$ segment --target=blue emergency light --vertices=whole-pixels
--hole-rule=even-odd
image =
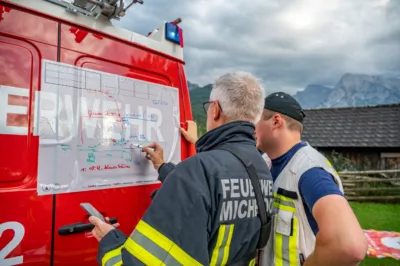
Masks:
[[[170,41],[177,44],[180,44],[180,38],[179,27],[173,23],[167,22],[165,25],[165,38]]]

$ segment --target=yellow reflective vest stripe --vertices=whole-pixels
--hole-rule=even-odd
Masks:
[[[297,266],[299,258],[298,257],[297,239],[298,237],[298,219],[294,215],[296,211],[293,200],[287,197],[275,193],[275,200],[274,205],[278,210],[278,215],[275,216],[276,231],[275,232],[275,266]],[[285,224],[282,226],[288,226],[287,222],[290,223],[290,230],[286,230],[279,228],[281,223]],[[289,213],[290,219],[281,220],[279,212],[281,212],[281,216],[285,212],[287,212],[285,216],[287,217]]]
[[[276,193],[274,193],[274,207],[278,208],[279,209],[294,213],[296,213],[295,205],[292,199],[289,198],[282,195],[280,195]]]

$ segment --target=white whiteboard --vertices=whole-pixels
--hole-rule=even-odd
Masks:
[[[178,89],[103,72],[86,69],[52,61],[42,60],[41,91],[36,94],[35,109],[35,134],[39,135],[38,175],[37,189],[38,195],[64,193],[158,183],[157,179],[158,175],[151,162],[144,158],[145,152],[131,144],[147,145],[156,140],[164,149],[164,161],[180,162],[180,134]]]

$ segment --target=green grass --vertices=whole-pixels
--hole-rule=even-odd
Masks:
[[[364,203],[359,203],[351,202],[350,204],[358,219],[363,229],[372,229],[384,231],[391,231],[400,232],[400,204],[386,204]],[[359,265],[364,266],[400,266],[400,261],[389,258],[385,259],[377,259],[368,257]]]

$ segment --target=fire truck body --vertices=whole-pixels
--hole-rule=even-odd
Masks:
[[[150,194],[160,185],[148,185],[41,196],[37,196],[37,180],[39,137],[33,134],[34,109],[36,92],[40,91],[41,61],[45,59],[174,87],[179,88],[180,122],[192,119],[187,83],[184,71],[183,52],[179,40],[168,41],[165,23],[153,34],[148,37],[112,26],[109,20],[103,16],[95,18],[71,12],[62,7],[45,1],[33,0],[17,1],[0,1],[0,211],[0,265],[96,265],[97,243],[88,229],[88,216],[80,207],[80,202],[89,202],[99,210],[103,215],[116,218],[121,225],[120,229],[127,234],[131,232],[151,202]],[[188,143],[182,138],[181,145],[181,159],[187,158],[190,152]],[[69,225],[69,230],[60,235],[59,229]],[[79,232],[78,227],[86,228]],[[79,226],[70,226],[79,222]]]

